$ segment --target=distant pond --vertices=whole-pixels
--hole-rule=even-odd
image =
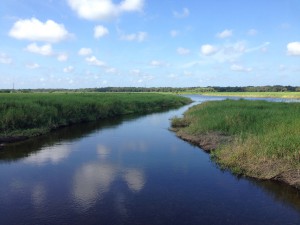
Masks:
[[[176,137],[174,133],[168,130],[170,126],[170,117],[179,116],[192,105],[175,110],[141,116],[134,116],[94,123],[87,123],[61,129],[44,136],[21,143],[10,146],[0,151],[0,224],[6,225],[15,224],[92,224],[115,225],[166,225],[217,224],[224,225],[243,224],[279,225],[300,224],[300,194],[297,190],[276,182],[262,181],[234,176],[229,171],[221,171],[206,152]],[[191,95],[195,105],[205,101],[225,99],[223,97],[215,97]]]

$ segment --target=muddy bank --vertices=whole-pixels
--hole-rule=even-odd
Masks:
[[[251,161],[242,165],[238,165],[234,163],[230,164],[227,163],[225,158],[230,156],[222,154],[214,154],[216,149],[221,152],[222,147],[228,145],[233,141],[232,137],[221,134],[223,133],[214,132],[205,134],[197,135],[192,135],[185,132],[183,127],[181,128],[174,128],[174,127],[170,129],[175,132],[178,137],[190,143],[199,147],[203,150],[209,153],[212,153],[214,161],[223,169],[227,169],[234,173],[238,175],[250,177],[263,180],[271,180],[285,183],[300,190],[300,169],[297,169],[284,160],[268,159],[262,159],[255,162]],[[236,167],[239,167],[239,170],[236,170]]]
[[[214,150],[218,148],[218,147],[231,141],[231,137],[223,135],[223,134],[216,132],[206,134],[198,135],[199,136],[191,135],[190,134],[183,132],[181,129],[175,128],[170,129],[175,132],[178,137],[195,145],[199,147],[205,151],[209,153]]]

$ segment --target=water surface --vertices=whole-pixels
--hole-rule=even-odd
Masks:
[[[171,117],[181,115],[189,106],[176,110],[144,116],[126,118],[95,123],[82,124],[62,129],[45,136],[19,144],[10,146],[0,153],[0,224],[95,224],[116,225],[121,224],[144,225],[225,224],[300,224],[300,197],[298,191],[283,184],[236,177],[226,171],[221,171],[210,159],[209,155],[198,148],[178,138],[169,130]],[[221,100],[225,97],[190,96],[195,100],[194,104],[210,100]]]

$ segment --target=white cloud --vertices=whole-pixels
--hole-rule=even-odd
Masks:
[[[177,30],[171,30],[170,33],[171,37],[175,37],[179,35],[179,31]]]
[[[150,63],[151,66],[156,67],[161,67],[166,66],[166,63],[162,62],[163,61],[152,60]]]
[[[87,56],[92,54],[92,50],[89,48],[82,48],[78,51],[78,55],[83,56]]]
[[[3,53],[0,52],[0,63],[5,64],[11,64],[12,62],[12,60],[7,54]]]
[[[181,12],[173,11],[173,16],[177,18],[184,18],[189,16],[190,14],[190,12],[188,8],[183,8],[183,11]]]
[[[42,55],[47,56],[53,55],[53,50],[51,44],[47,44],[40,46],[39,47],[36,43],[32,43],[27,46],[25,50],[29,52]]]
[[[233,63],[235,62],[246,53],[247,53],[248,50],[246,46],[246,43],[241,41],[242,42],[231,43],[227,43],[217,49],[216,47],[210,49],[214,53],[212,53],[209,55],[211,60],[214,62],[224,63],[225,62],[229,62]],[[209,53],[210,48],[208,46],[207,51]]]
[[[101,25],[97,25],[99,26],[95,26],[94,29],[94,36],[97,40],[98,39],[104,36],[109,34],[109,30],[105,27]]]
[[[74,67],[72,66],[67,66],[69,67],[65,67],[63,70],[64,73],[70,73],[74,71]]]
[[[291,42],[287,44],[287,54],[291,56],[300,56],[300,42]]]
[[[125,12],[129,12],[140,11],[143,9],[144,4],[144,0],[124,0],[121,2],[116,4],[111,0],[68,0],[68,3],[71,8],[77,13],[79,17],[90,20],[105,20],[110,19],[114,17],[116,17]]]
[[[137,32],[139,33],[125,34],[121,35],[120,39],[122,40],[129,41],[134,41],[143,42],[147,37],[148,36],[146,32]]]
[[[182,65],[182,68],[188,68],[200,65],[206,65],[218,63],[228,63],[235,64],[240,61],[241,58],[246,54],[256,51],[262,51],[262,49],[267,47],[270,43],[266,42],[258,46],[257,46],[250,48],[247,47],[247,43],[243,41],[238,41],[240,42],[231,43],[227,42],[224,44],[217,47],[212,45],[204,45],[201,47],[201,51],[200,60],[196,60],[186,63]],[[233,65],[232,69],[237,69],[238,67]]]
[[[247,34],[251,36],[254,36],[258,34],[256,33],[258,33],[256,29],[251,29],[249,30],[248,30]]]
[[[58,54],[57,59],[58,61],[63,62],[68,60],[68,55],[65,53],[60,53],[62,54]]]
[[[178,48],[177,49],[177,53],[180,55],[188,55],[190,52],[190,50],[186,48],[180,47]]]
[[[88,64],[91,65],[102,67],[106,66],[106,63],[97,59],[95,56],[90,56],[92,57],[88,57],[85,59]]]
[[[202,45],[201,48],[201,53],[206,56],[209,56],[215,54],[218,50],[218,48],[214,46],[209,44],[204,44],[206,45]]]
[[[120,3],[120,10],[123,11],[129,11],[127,12],[133,11],[137,11],[138,9],[138,11],[142,10],[142,9],[144,5],[144,0],[126,0]]]
[[[27,64],[26,67],[29,69],[36,69],[40,67],[40,65],[36,63],[29,63],[31,64]]]
[[[233,34],[232,30],[229,30],[227,29],[221,32],[216,35],[217,37],[222,39],[227,38],[232,36]]]
[[[9,35],[14,38],[22,40],[39,41],[52,42],[59,42],[66,39],[66,38],[70,36],[69,32],[66,30],[63,24],[59,24],[51,20],[48,20],[44,23],[35,18],[30,18],[32,19],[17,20],[19,21],[15,22],[13,26],[9,32]]]
[[[252,70],[252,68],[248,68],[238,64],[235,64],[231,65],[230,69],[233,71],[242,72],[251,72]]]
[[[258,46],[251,48],[246,49],[245,51],[248,52],[253,52],[259,50],[263,52],[267,51],[267,46],[270,45],[270,42],[266,42]]]

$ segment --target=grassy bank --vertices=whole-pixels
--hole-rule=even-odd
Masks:
[[[14,141],[14,137],[24,136],[28,137],[42,134],[59,127],[82,122],[93,121],[101,119],[114,117],[126,114],[152,112],[180,106],[188,103],[190,100],[185,98],[173,95],[155,94],[151,94],[141,93],[139,94],[123,93],[37,93],[9,93],[5,94],[0,94],[0,142],[4,142],[10,140]]]
[[[186,112],[183,118],[174,118],[171,125],[176,129],[179,136],[200,146],[207,150],[217,149],[212,154],[213,158],[218,162],[221,167],[228,168],[235,173],[263,179],[273,179],[283,181],[299,188],[300,182],[300,103],[276,103],[261,101],[229,100],[214,102],[207,102],[193,107]]]
[[[300,92],[207,92],[205,93],[201,93],[199,94],[214,96],[229,96],[244,97],[248,97],[267,98],[287,98],[300,99]]]

